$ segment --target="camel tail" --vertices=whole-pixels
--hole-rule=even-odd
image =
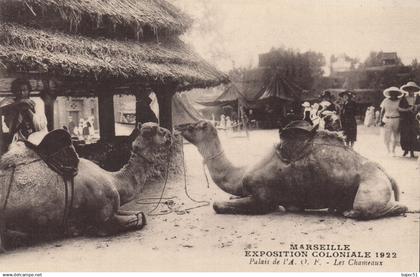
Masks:
[[[398,185],[395,180],[395,179],[391,178],[393,177],[388,176],[389,180],[390,180],[392,189],[394,193],[394,195],[395,201],[399,201],[400,197],[400,193]]]

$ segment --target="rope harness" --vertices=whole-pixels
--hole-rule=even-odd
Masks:
[[[209,180],[207,175],[206,168],[205,168],[208,162],[219,157],[220,156],[224,154],[224,150],[222,150],[220,151],[214,155],[211,156],[203,159],[202,165],[203,171],[206,181],[207,184],[207,188],[209,188]]]
[[[170,155],[168,156],[165,173],[165,179],[163,187],[161,192],[160,197],[154,197],[142,198],[135,202],[138,204],[149,205],[155,204],[155,207],[146,214],[149,216],[156,216],[167,215],[173,213],[180,215],[187,213],[191,210],[211,205],[209,201],[201,200],[197,200],[192,197],[191,196],[188,191],[187,175],[185,163],[185,157],[183,147],[181,147],[182,161],[183,174],[184,184],[184,192],[188,199],[195,203],[200,204],[189,208],[181,209],[175,208],[175,199],[179,199],[177,196],[167,197],[163,197],[165,192],[168,180],[169,173]],[[167,205],[168,211],[154,213],[162,203],[163,204]],[[205,174],[208,186],[209,187],[208,179],[206,174]]]

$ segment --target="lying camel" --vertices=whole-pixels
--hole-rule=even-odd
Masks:
[[[327,209],[342,214],[346,217],[361,219],[370,219],[385,216],[398,215],[407,212],[407,207],[396,202],[399,198],[399,191],[396,183],[379,165],[368,160],[344,145],[344,141],[337,133],[317,130],[304,121],[295,121],[285,128],[281,134],[280,144],[276,146],[270,154],[242,175],[242,188],[235,186],[235,192],[239,192],[242,198],[221,202],[215,202],[213,207],[217,213],[234,214],[264,214],[274,211],[280,205],[291,211],[310,209]],[[207,135],[213,127],[201,122],[181,130],[183,135],[194,144],[198,145],[200,152],[207,151],[198,141],[205,139],[201,128],[205,127]],[[206,142],[207,149],[221,143]],[[218,137],[213,134],[211,138]]]
[[[74,177],[74,196],[70,214],[68,220],[68,230],[72,230],[70,235],[75,235],[87,232],[99,235],[110,235],[119,233],[124,231],[141,229],[146,223],[144,214],[139,211],[124,211],[120,209],[122,205],[134,199],[144,186],[148,173],[157,156],[164,157],[168,152],[172,139],[170,132],[153,123],[145,123],[137,133],[139,134],[132,144],[132,153],[129,161],[122,169],[116,172],[109,172],[104,170],[91,161],[80,158],[78,174]],[[26,147],[24,143],[18,142],[0,159],[0,191],[5,192],[10,185],[10,192],[4,212],[8,233],[16,231],[25,233],[35,238],[42,234],[55,235],[63,235],[63,214],[65,207],[65,188],[62,178],[48,167],[33,150]],[[13,175],[9,166],[16,165]]]
[[[246,167],[238,167],[233,165],[227,158],[220,142],[216,128],[209,122],[202,120],[195,123],[184,125],[178,128],[184,138],[196,146],[209,170],[212,179],[216,185],[224,191],[235,196],[244,196],[242,185],[242,179],[246,171]]]

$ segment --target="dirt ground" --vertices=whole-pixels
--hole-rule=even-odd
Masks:
[[[187,212],[148,217],[148,224],[143,230],[106,238],[92,238],[82,237],[39,244],[35,246],[17,249],[0,256],[0,271],[172,271],[176,270],[189,271],[391,271],[419,271],[419,214],[408,214],[404,216],[367,221],[357,221],[327,214],[325,212],[287,213],[281,211],[261,216],[216,215],[210,205],[190,210]],[[401,193],[401,202],[413,210],[418,210],[420,201],[420,173],[415,159],[387,156],[379,132],[379,128],[366,128],[359,125],[359,136],[355,149],[367,157],[380,163],[399,182]],[[361,261],[382,261],[384,265],[355,265],[347,259],[338,259],[313,257],[314,252],[310,250],[308,259],[286,257],[278,258],[278,264],[271,259],[264,258],[251,260],[246,251],[290,251],[290,244],[348,244],[352,251],[371,252],[372,259],[357,258]],[[278,140],[277,130],[252,131],[248,140],[243,134],[220,134],[227,155],[235,164],[242,165],[254,163],[269,150]],[[195,199],[209,201],[228,199],[229,196],[216,187],[211,180],[208,189],[202,165],[202,160],[195,148],[190,143],[184,146],[187,174],[187,186],[189,194]],[[172,207],[180,210],[205,204],[191,201],[185,194],[183,178],[171,179],[167,185],[164,197],[174,197]],[[163,186],[163,181],[148,185],[138,199],[125,207],[130,210],[139,209],[150,211],[155,205],[144,205],[142,198],[159,197]],[[395,252],[396,258],[376,258],[376,252]],[[155,212],[169,212],[168,205],[159,205]]]

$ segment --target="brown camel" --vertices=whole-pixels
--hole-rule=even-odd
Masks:
[[[75,235],[88,232],[97,235],[111,235],[126,231],[141,229],[146,223],[144,214],[139,211],[123,211],[120,206],[134,199],[141,191],[146,181],[149,169],[159,156],[162,160],[167,155],[172,139],[170,132],[154,123],[146,123],[137,131],[139,134],[132,144],[132,153],[129,161],[122,169],[116,172],[109,172],[104,170],[91,161],[80,158],[78,174],[74,177],[74,196],[73,203],[67,223],[67,235]],[[36,238],[45,234],[49,236],[59,236],[63,234],[63,214],[65,206],[65,188],[62,178],[45,164],[34,151],[28,148],[22,143],[18,142],[0,159],[0,192],[5,192],[10,188],[10,192],[4,212],[7,229],[10,234],[16,231],[22,232],[32,237]],[[16,165],[14,172],[10,169],[12,165]]]
[[[287,130],[281,133],[281,141],[270,154],[250,169],[233,167],[223,153],[215,128],[209,123],[201,121],[197,123],[183,126],[180,130],[185,138],[196,146],[207,162],[215,160],[209,168],[214,182],[225,191],[242,198],[221,202],[215,202],[213,206],[217,213],[244,214],[264,214],[274,211],[280,205],[291,211],[302,211],[306,209],[322,209],[327,208],[331,211],[340,213],[347,217],[362,219],[369,219],[385,216],[397,215],[407,211],[406,207],[392,200],[392,195],[397,202],[399,198],[399,191],[396,183],[379,165],[368,160],[353,150],[345,146],[343,140],[338,133],[326,131],[319,131],[304,121],[292,122]],[[228,173],[233,169],[233,174]],[[234,180],[229,182],[225,180]]]
[[[242,188],[242,179],[246,171],[246,167],[238,167],[233,165],[227,158],[220,142],[216,128],[209,122],[202,120],[195,123],[183,125],[178,128],[184,138],[196,146],[209,170],[212,179],[216,185],[224,191],[235,196],[244,196]]]
[[[326,208],[342,214],[346,217],[361,219],[371,219],[386,216],[398,215],[407,212],[407,207],[395,201],[399,201],[399,191],[396,182],[377,164],[368,160],[344,145],[344,141],[337,133],[325,131],[317,131],[304,121],[297,121],[290,124],[289,128],[282,132],[280,144],[265,158],[247,172],[243,179],[243,190],[250,195],[240,199],[214,203],[215,210],[219,213],[248,214],[263,214],[273,211],[280,205],[289,210],[322,209]]]

